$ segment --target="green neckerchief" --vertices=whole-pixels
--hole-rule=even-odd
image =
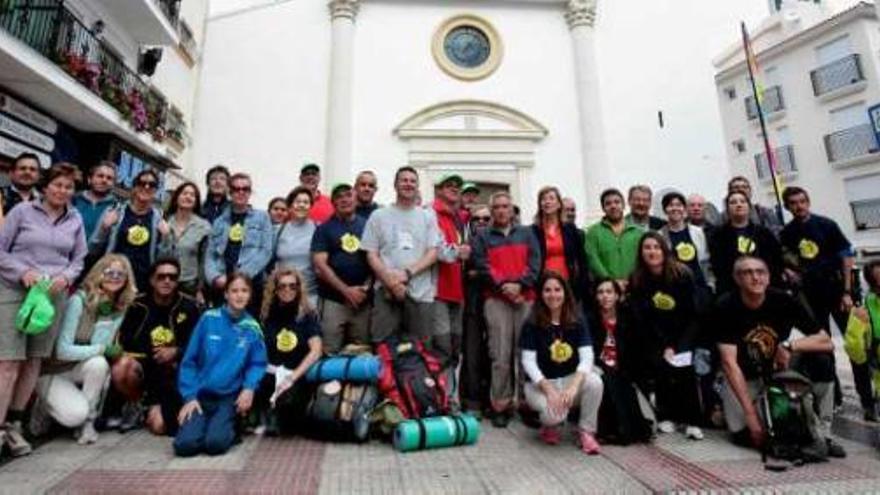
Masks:
[[[880,297],[873,292],[869,292],[866,298],[865,305],[868,312],[870,322],[872,331],[872,339],[875,343],[880,341]]]

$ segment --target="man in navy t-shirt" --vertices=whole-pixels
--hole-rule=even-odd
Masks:
[[[369,327],[370,309],[368,304],[372,273],[366,259],[366,253],[359,248],[366,220],[355,213],[355,202],[353,188],[348,184],[338,184],[330,192],[335,214],[326,222],[320,225],[313,235],[311,249],[315,269],[319,282],[319,295],[321,299],[321,315],[324,350],[328,353],[337,353],[348,343],[369,344]]]

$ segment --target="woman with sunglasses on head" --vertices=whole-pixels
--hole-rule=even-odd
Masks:
[[[290,214],[288,221],[281,226],[277,236],[275,251],[276,268],[294,268],[299,272],[306,283],[307,296],[312,307],[317,307],[317,280],[311,257],[311,241],[316,229],[316,223],[308,217],[313,203],[312,191],[301,186],[292,190],[286,199]]]
[[[0,448],[5,445],[14,457],[30,453],[32,448],[22,434],[21,422],[39,376],[42,360],[51,356],[57,334],[57,327],[67,290],[80,274],[87,251],[84,230],[80,215],[69,205],[75,189],[75,182],[78,170],[74,165],[59,162],[45,173],[42,199],[19,204],[10,211],[0,231]],[[49,329],[38,335],[27,335],[17,330],[15,323],[16,316],[29,288],[44,278],[51,281],[50,290],[56,310],[55,320]]]
[[[176,188],[172,195],[166,214],[166,218],[169,225],[169,237],[170,243],[173,248],[173,255],[180,261],[179,291],[194,297],[202,306],[205,302],[203,265],[207,240],[211,230],[211,224],[200,216],[201,207],[200,192],[198,186],[192,182],[185,182]],[[145,286],[140,290],[147,290]]]
[[[750,215],[752,211],[751,201],[745,192],[734,191],[729,193],[725,199],[726,215],[726,222],[715,230],[709,241],[709,247],[711,267],[716,279],[716,292],[719,296],[736,288],[733,276],[733,265],[739,256],[748,255],[758,257],[766,262],[771,272],[771,286],[782,287],[783,257],[781,244],[769,228],[752,222]]]
[[[597,455],[600,451],[600,445],[596,440],[597,418],[602,396],[602,380],[593,369],[594,354],[589,332],[570,288],[564,278],[556,272],[548,271],[542,275],[536,287],[539,293],[529,318],[523,326],[520,341],[522,366],[530,381],[524,384],[524,395],[530,407],[539,414],[541,426],[539,435],[545,443],[555,445],[561,441],[560,429],[565,422],[571,409],[579,405],[579,415],[577,437],[581,450],[588,455]]]
[[[552,186],[542,187],[538,194],[537,211],[532,228],[541,250],[541,274],[545,271],[553,271],[565,278],[573,290],[575,298],[579,301],[589,298],[588,271],[586,253],[584,249],[584,242],[580,232],[574,224],[564,222],[562,197],[558,188]]]
[[[634,383],[634,376],[639,374],[644,361],[637,346],[636,329],[630,309],[622,301],[624,295],[622,287],[616,280],[605,278],[597,282],[594,291],[595,295],[593,310],[588,312],[589,329],[596,348],[595,363],[601,374],[604,386],[602,402],[598,417],[598,435],[601,440],[623,445],[650,440],[652,434],[650,424],[641,413]]]
[[[478,281],[478,275],[473,265],[473,256],[465,264],[465,300],[462,349],[462,363],[460,373],[460,391],[463,408],[478,417],[482,414],[482,410],[489,406],[489,359],[486,341],[486,326],[483,314],[482,294],[475,288]],[[489,207],[485,205],[473,205],[470,210],[468,233],[468,240],[472,241],[479,233],[487,229],[492,219]]]
[[[693,276],[687,267],[676,259],[665,239],[659,233],[651,231],[643,234],[638,245],[636,267],[629,280],[630,300],[634,313],[638,335],[633,338],[639,342],[644,369],[640,386],[644,390],[654,390],[656,397],[656,412],[660,433],[673,433],[677,423],[684,425],[686,438],[701,441],[704,436],[699,426],[702,416],[695,371],[692,362],[694,345],[699,333],[697,314],[697,290]]]
[[[293,268],[280,268],[273,273],[267,282],[264,292],[261,316],[269,364],[257,394],[257,406],[260,416],[262,429],[268,435],[287,434],[295,432],[312,392],[302,379],[307,371],[322,355],[321,331],[316,313],[308,300],[308,295],[302,275]]]
[[[37,385],[39,400],[32,414],[46,413],[64,427],[77,429],[77,442],[82,445],[94,443],[99,439],[94,424],[110,375],[110,362],[121,355],[122,349],[116,342],[116,336],[125,312],[134,300],[136,293],[131,265],[125,257],[117,254],[109,254],[99,259],[84,279],[81,289],[68,299],[55,352],[55,359],[47,365]]]
[[[131,264],[135,277],[135,283],[139,292],[147,289],[150,267],[160,255],[169,253],[172,248],[170,240],[170,228],[156,204],[156,195],[159,185],[159,176],[153,169],[146,169],[135,175],[129,201],[105,212],[99,225],[89,242],[89,251],[93,253],[118,253],[126,256]]]
[[[181,363],[178,378],[178,389],[185,403],[178,415],[179,429],[174,442],[176,456],[187,457],[205,453],[209,455],[221,455],[228,451],[236,440],[236,415],[246,415],[252,407],[255,393],[266,371],[267,355],[260,325],[246,310],[252,296],[253,286],[247,275],[233,271],[224,284],[225,305],[206,311],[199,320],[194,330]]]

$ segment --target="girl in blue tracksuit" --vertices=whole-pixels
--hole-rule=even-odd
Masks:
[[[210,310],[203,314],[194,330],[181,364],[178,380],[179,391],[185,403],[178,416],[180,427],[174,442],[175,453],[179,456],[193,456],[202,453],[217,455],[225,453],[235,442],[235,414],[246,414],[252,406],[254,394],[267,368],[267,355],[260,326],[245,310],[250,300],[252,289],[250,280],[243,273],[232,274],[225,288],[225,304],[222,308]]]

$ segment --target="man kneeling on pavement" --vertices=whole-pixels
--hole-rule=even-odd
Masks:
[[[761,390],[760,371],[762,364],[773,367],[777,370],[794,369],[811,380],[819,422],[818,431],[826,440],[829,457],[845,457],[845,450],[831,439],[831,425],[833,417],[833,344],[828,332],[817,324],[803,304],[781,290],[769,288],[769,269],[763,260],[749,256],[743,256],[734,263],[734,278],[737,288],[718,299],[714,321],[718,328],[718,344],[725,381],[721,394],[726,422],[735,442],[748,444],[749,439],[754,446],[761,446],[766,436],[755,402]],[[792,338],[792,328],[797,328],[804,336],[800,338]],[[761,362],[757,362],[751,349],[759,349]]]

